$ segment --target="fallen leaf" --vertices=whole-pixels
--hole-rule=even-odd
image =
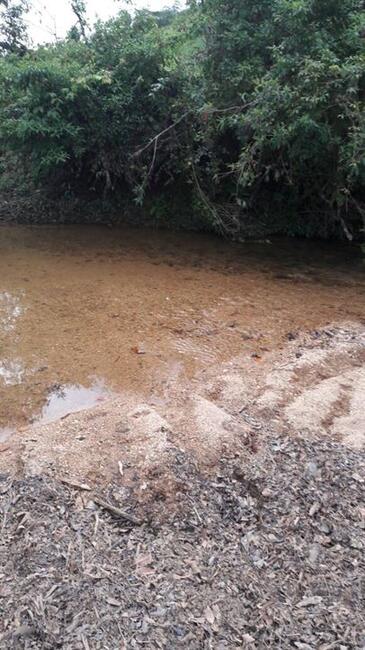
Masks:
[[[205,608],[204,614],[207,621],[210,625],[213,625],[215,620],[215,617],[213,612],[209,605]]]
[[[301,600],[298,604],[297,602],[297,607],[305,607],[317,605],[321,603],[322,601],[322,597],[318,596],[311,596]]]
[[[255,641],[254,637],[247,633],[246,633],[242,636],[242,640],[247,643],[254,643]]]
[[[138,553],[136,557],[136,574],[142,577],[144,577],[155,574],[155,569],[151,566],[153,559],[151,554],[152,553],[148,552],[144,554]]]
[[[130,350],[136,354],[140,355],[144,355],[146,353],[144,348],[141,346],[133,346]]]
[[[106,600],[107,603],[112,606],[116,606],[117,607],[121,605],[121,602],[117,600],[112,597],[107,597]]]
[[[320,504],[317,502],[315,502],[311,507],[309,511],[310,518],[311,517],[312,517],[316,514],[317,514],[320,509]]]

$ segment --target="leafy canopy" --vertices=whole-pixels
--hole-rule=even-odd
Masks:
[[[25,52],[17,45],[24,42],[21,9],[13,41],[8,35],[0,63],[0,149],[15,156],[31,170],[36,183],[54,192],[101,196],[115,202],[122,195],[140,203],[146,198],[156,205],[177,195],[194,210],[203,213],[212,226],[231,232],[241,230],[247,222],[268,223],[275,230],[306,234],[340,231],[350,236],[364,217],[365,152],[365,14],[363,0],[209,0],[191,3],[185,11],[137,12],[133,18],[124,10],[114,19],[96,24],[90,31],[85,19],[85,2],[71,0],[77,22],[65,40]]]

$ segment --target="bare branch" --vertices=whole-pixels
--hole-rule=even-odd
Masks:
[[[168,127],[166,128],[155,136],[143,147],[133,154],[134,157],[138,157],[147,149],[152,145],[156,143],[159,139],[161,137],[178,125],[181,122],[190,114],[192,113],[192,110],[188,110],[190,111],[185,112],[182,116]]]
[[[190,109],[181,115],[176,121],[160,132],[149,141],[145,146],[138,150],[133,154],[134,157],[138,157],[146,150],[151,146],[156,144],[156,142],[164,135],[174,128],[185,119],[189,115],[193,114],[193,109]],[[205,113],[208,114],[220,113],[237,111],[240,112],[244,110],[256,102],[250,102],[246,104],[241,106],[233,106],[225,108],[220,109],[212,107],[211,108],[203,106],[197,110],[197,114]]]

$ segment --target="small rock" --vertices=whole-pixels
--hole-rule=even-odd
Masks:
[[[177,625],[173,627],[174,634],[178,637],[183,637],[185,634],[185,629],[180,626]]]
[[[266,497],[267,498],[271,496],[272,496],[272,491],[268,488],[264,488],[264,490],[262,492],[262,496]]]
[[[154,611],[153,609],[153,615],[159,617],[165,616],[166,614],[167,609],[163,607],[158,606]]]
[[[307,474],[310,476],[315,477],[318,475],[319,471],[317,464],[314,462],[311,461],[307,463],[307,468],[306,466]]]
[[[326,535],[330,534],[332,530],[332,526],[331,525],[328,521],[324,520],[323,520],[319,522],[318,527],[320,531]]]

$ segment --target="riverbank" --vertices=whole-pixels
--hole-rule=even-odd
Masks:
[[[349,324],[292,336],[285,347],[265,360],[257,359],[249,374],[241,359],[206,373],[204,384],[190,386],[190,397],[183,393],[174,405],[175,421],[158,420],[151,404],[122,417],[122,405],[113,401],[42,427],[33,426],[2,446],[0,489],[2,545],[0,605],[2,609],[0,647],[53,649],[176,648],[298,648],[302,650],[353,650],[363,646],[364,605],[360,586],[364,569],[364,427],[363,397],[365,337],[363,326]],[[102,432],[104,447],[92,443]],[[193,400],[198,408],[194,419]]]
[[[196,235],[98,228],[8,228],[0,232],[0,535],[0,649],[124,650],[134,648],[277,648],[307,650],[356,650],[363,646],[360,574],[363,569],[365,336],[363,267],[348,249],[289,241],[242,245]]]
[[[51,194],[43,189],[27,184],[21,189],[16,177],[12,187],[5,189],[0,186],[0,226],[65,226],[80,225],[84,226],[99,225],[108,227],[129,226],[141,228],[166,229],[176,231],[214,232],[214,227],[200,210],[194,210],[191,201],[183,201],[180,196],[173,194],[163,200],[159,198],[146,200],[142,206],[138,206],[131,195],[105,198],[90,196],[86,197]],[[278,218],[274,224],[257,222],[257,220],[248,218],[245,230],[248,237],[261,237],[270,231],[274,233],[284,230]],[[326,238],[326,225],[322,233]],[[342,235],[339,231],[337,239],[342,239]],[[329,236],[335,232],[330,230]]]
[[[271,351],[244,352],[225,362],[211,364],[198,371],[190,378],[177,375],[167,386],[164,393],[165,399],[133,393],[104,398],[89,408],[59,414],[49,421],[36,421],[19,429],[0,445],[0,471],[12,471],[14,475],[48,475],[74,482],[100,486],[116,481],[128,487],[135,487],[142,502],[153,503],[161,492],[167,501],[174,502],[175,482],[170,466],[171,453],[177,450],[188,454],[202,471],[209,471],[217,465],[223,455],[243,454],[248,464],[260,448],[265,446],[267,435],[301,436],[305,438],[318,437],[339,442],[353,449],[363,449],[365,442],[365,412],[363,408],[363,398],[365,391],[365,328],[363,324],[345,323],[307,332],[290,332],[284,345]]]
[[[203,206],[192,199],[191,195],[180,189],[165,196],[151,196],[146,198],[142,206],[137,205],[132,195],[104,198],[100,197],[50,194],[46,190],[27,184],[23,187],[19,187],[18,176],[15,176],[9,188],[0,187],[0,226],[71,226],[79,225],[86,226],[127,227],[148,228],[178,232],[212,233],[230,242],[263,240],[269,237],[295,237],[318,241],[328,240],[334,243],[352,243],[355,251],[360,250],[363,240],[361,224],[355,214],[349,225],[351,236],[349,241],[349,230],[329,215],[325,218],[314,211],[306,215],[305,221],[299,217],[288,220],[286,212],[265,210],[259,215],[255,212],[242,213],[238,222],[232,229],[231,218],[237,205],[221,206],[226,218],[216,222]]]

